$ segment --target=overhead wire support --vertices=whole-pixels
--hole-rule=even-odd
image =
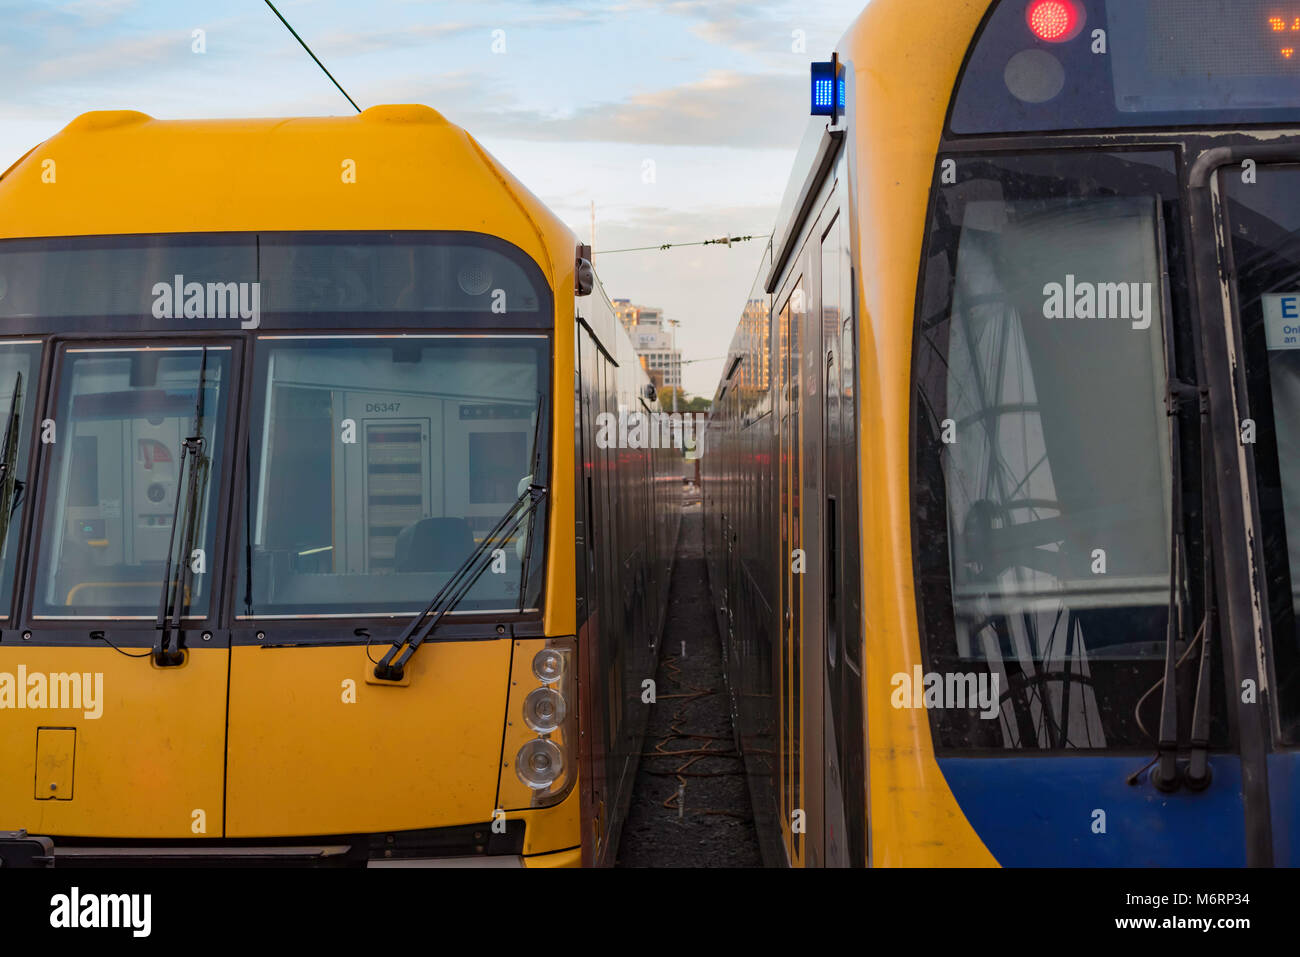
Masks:
[[[604,255],[642,251],[666,251],[670,249],[714,245],[724,245],[729,247],[734,244],[760,239],[770,238],[771,234],[750,235],[721,238],[692,243],[667,243],[656,246],[652,246],[610,250],[595,250],[600,255]]]
[[[306,43],[270,0],[263,0],[266,4],[311,57],[335,86],[339,90],[359,114],[363,111],[357,104],[309,47]]]

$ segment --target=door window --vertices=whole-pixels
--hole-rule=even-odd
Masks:
[[[20,534],[23,509],[28,493],[26,482],[35,403],[34,398],[42,346],[39,342],[0,342],[0,422],[0,618],[10,615],[16,565],[21,543]]]
[[[187,562],[190,569],[181,603],[183,616],[202,617],[210,610],[213,548],[216,540],[216,495],[224,459],[221,438],[226,422],[231,360],[230,347],[190,346],[158,348],[67,348],[61,357],[53,422],[42,424],[42,441],[47,448],[44,515],[35,590],[35,617],[151,618],[158,614],[169,554],[173,563]],[[192,455],[185,449],[189,438],[201,439]],[[188,556],[181,554],[182,542],[193,545]]]
[[[1297,631],[1297,609],[1300,605],[1300,165],[1259,167],[1255,183],[1244,182],[1239,170],[1226,174],[1222,180],[1245,351],[1252,435],[1255,447],[1257,493],[1272,633],[1277,700],[1282,738],[1288,744],[1300,743],[1300,635]]]

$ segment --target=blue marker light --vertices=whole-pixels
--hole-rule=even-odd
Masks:
[[[832,85],[832,81],[827,79],[819,79],[814,82],[814,111],[829,113],[832,102],[832,97],[831,93]]]
[[[811,65],[811,116],[827,116],[836,119],[843,113],[846,104],[845,91],[845,83],[843,72],[837,60],[816,62]]]

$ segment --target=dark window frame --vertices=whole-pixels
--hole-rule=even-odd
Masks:
[[[922,475],[926,455],[919,442],[924,410],[919,407],[919,374],[925,325],[936,301],[942,301],[945,318],[951,309],[956,270],[952,270],[940,297],[931,286],[935,278],[929,273],[934,254],[945,247],[937,234],[942,203],[943,178],[937,175],[931,193],[917,292],[910,391],[910,439],[913,570],[916,586],[918,634],[925,672],[944,671],[943,661],[964,662],[958,658],[936,660],[931,637],[937,632],[955,642],[948,544],[946,491],[924,502]],[[1004,142],[985,143],[988,148],[940,152],[936,169],[940,170],[948,157],[967,167],[972,163],[1077,157],[1120,157],[1131,153],[1163,155],[1171,167],[1170,191],[1157,190],[1163,202],[1164,225],[1169,247],[1166,251],[1174,297],[1172,306],[1178,340],[1176,352],[1179,377],[1195,382],[1196,331],[1200,308],[1190,283],[1189,254],[1192,240],[1185,186],[1186,177],[1182,143],[1156,140],[1115,145],[1085,141],[1054,144],[1049,140],[1024,141],[1024,149],[1013,150]],[[1019,747],[973,746],[962,740],[959,727],[943,724],[948,713],[932,710],[929,715],[937,754],[1006,757],[1054,754],[1148,753],[1155,748],[1154,738],[1110,744],[1104,749]],[[1223,636],[1215,644],[1213,692],[1216,724],[1213,750],[1231,750],[1236,735],[1223,701]],[[1198,564],[1202,540],[1200,524],[1192,514],[1187,522],[1187,546],[1192,572],[1189,585],[1193,623],[1199,620],[1203,574]],[[1200,495],[1199,480],[1189,493],[1189,476],[1197,472],[1188,422],[1194,437],[1195,419],[1184,419],[1183,446],[1185,512],[1191,512]],[[921,517],[927,506],[941,511],[941,533],[921,528]],[[950,254],[955,257],[961,229],[951,224]],[[1153,723],[1150,700],[1143,715],[1149,730]],[[1190,720],[1182,721],[1180,731],[1185,738]],[[956,670],[972,671],[973,661]],[[942,464],[936,486],[942,489]],[[1126,194],[1149,195],[1134,188]],[[931,551],[942,560],[926,560]]]

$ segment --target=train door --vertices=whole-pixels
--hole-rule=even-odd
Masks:
[[[609,837],[617,838],[622,824],[617,818],[626,789],[630,788],[629,769],[630,749],[628,745],[630,685],[638,678],[629,659],[631,650],[626,605],[621,585],[622,552],[620,547],[619,486],[621,478],[618,460],[620,453],[616,443],[607,443],[604,449],[598,441],[597,454],[600,465],[600,478],[596,487],[598,526],[598,559],[602,564],[603,605],[605,612],[599,636],[606,692],[609,750],[606,764]],[[618,413],[615,364],[602,352],[598,354],[600,411],[615,420]],[[606,846],[611,849],[615,841],[606,841]]]
[[[847,218],[841,211],[845,194],[842,185],[819,226],[820,246],[821,329],[824,356],[823,429],[824,471],[823,578],[823,760],[825,864],[832,867],[864,865],[865,804],[860,581],[858,558],[858,480],[856,433],[855,343],[852,309],[852,272]]]
[[[35,503],[33,572],[14,629],[25,641],[0,649],[0,673],[16,674],[28,710],[11,712],[9,731],[0,742],[0,816],[11,826],[46,834],[114,838],[190,839],[221,836],[229,638],[216,627],[221,579],[219,529],[225,529],[230,395],[237,392],[238,356],[231,343],[213,342],[172,346],[75,343],[56,352],[50,396],[43,406],[38,481],[21,496]],[[7,465],[14,465],[20,427],[31,429],[38,345],[8,344],[0,355],[0,377],[8,391]],[[5,512],[15,514],[25,482],[8,485]]]
[[[804,252],[804,296],[796,302],[799,306],[801,378],[799,445],[801,479],[799,519],[804,568],[800,581],[801,626],[800,630],[798,703],[801,740],[796,750],[802,770],[797,776],[803,794],[800,806],[805,812],[804,856],[808,866],[819,867],[825,864],[824,713],[825,686],[824,645],[826,558],[824,447],[825,420],[824,395],[826,355],[822,325],[822,286],[818,236],[825,225],[819,221]]]
[[[803,545],[803,497],[802,352],[800,347],[808,287],[801,268],[797,268],[778,317],[781,370],[780,413],[780,478],[781,494],[779,515],[782,549],[777,561],[782,569],[781,634],[778,685],[780,731],[778,785],[787,854],[792,866],[803,866],[809,810],[804,807],[802,764],[802,653],[804,578],[808,560]]]
[[[578,582],[585,589],[579,598],[580,719],[583,730],[580,755],[584,816],[590,827],[583,840],[584,864],[600,866],[612,863],[619,785],[626,756],[620,742],[624,676],[620,670],[617,641],[621,616],[613,589],[614,531],[609,500],[611,473],[608,461],[618,450],[601,448],[597,441],[601,414],[609,411],[613,367],[587,328],[578,328],[577,379],[580,438],[578,476],[579,510],[584,519],[577,557],[584,570]]]
[[[579,410],[576,489],[582,521],[582,531],[576,558],[582,570],[579,580],[578,611],[578,642],[580,657],[580,723],[582,727],[580,776],[584,806],[583,817],[592,830],[583,839],[584,865],[594,865],[604,845],[607,820],[604,779],[608,742],[602,732],[606,710],[599,671],[598,639],[602,615],[602,573],[597,546],[599,520],[596,512],[597,454],[595,443],[599,410],[595,383],[597,350],[593,339],[584,326],[577,325],[575,348],[575,385]]]

